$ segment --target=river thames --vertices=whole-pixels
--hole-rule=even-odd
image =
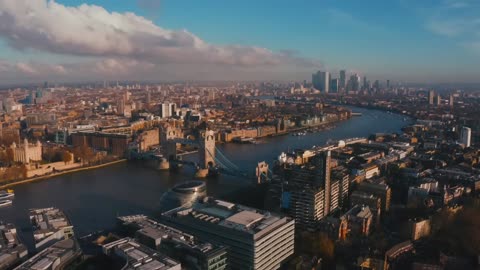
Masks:
[[[0,220],[6,222],[12,222],[21,230],[20,235],[25,242],[32,243],[28,213],[28,209],[54,206],[60,208],[67,214],[74,226],[77,236],[82,236],[100,230],[112,228],[115,224],[115,217],[119,215],[140,214],[151,214],[160,208],[160,199],[163,193],[175,184],[192,179],[194,173],[192,169],[184,168],[178,172],[156,171],[137,164],[124,163],[98,169],[68,174],[37,182],[15,186],[15,198],[12,206],[0,208]],[[337,124],[336,128],[316,133],[309,133],[304,136],[292,136],[288,135],[264,139],[258,144],[227,144],[218,146],[222,152],[234,163],[243,170],[254,170],[257,162],[265,160],[270,163],[284,150],[299,148],[310,148],[315,145],[319,146],[324,144],[330,139],[334,140],[353,137],[365,137],[374,133],[400,132],[401,127],[409,124],[410,120],[401,115],[389,113],[382,111],[360,108],[351,108],[355,112],[363,113],[363,115]],[[218,178],[207,183],[207,194],[228,199],[228,195],[247,186],[249,182],[245,179],[227,176],[219,176]],[[191,158],[196,158],[194,153]]]

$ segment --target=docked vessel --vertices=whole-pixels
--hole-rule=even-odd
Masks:
[[[0,200],[0,207],[2,207],[12,205],[12,200]]]
[[[295,136],[303,136],[307,135],[307,132],[305,131],[301,132],[296,132],[291,135]]]
[[[13,190],[9,189],[5,191],[0,191],[0,200],[6,200],[14,198],[15,194],[14,194]]]

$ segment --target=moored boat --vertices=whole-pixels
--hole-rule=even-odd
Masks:
[[[12,200],[0,200],[0,207],[2,207],[12,205]]]
[[[0,191],[0,200],[5,200],[14,198],[15,194],[14,194],[13,190],[9,189],[5,191]]]

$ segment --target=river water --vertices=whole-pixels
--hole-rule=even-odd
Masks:
[[[172,186],[180,182],[192,179],[193,169],[185,168],[177,172],[163,171],[156,171],[137,164],[121,163],[112,166],[60,176],[47,180],[21,185],[14,187],[16,195],[12,206],[0,208],[0,221],[15,223],[20,230],[21,237],[27,244],[32,243],[28,213],[28,209],[54,206],[60,208],[67,214],[74,226],[78,237],[93,232],[114,227],[116,216],[142,213],[149,214],[159,209],[161,196]],[[254,170],[257,162],[265,160],[270,163],[274,159],[284,150],[299,148],[309,148],[315,145],[324,145],[329,139],[333,140],[354,137],[365,137],[373,133],[388,132],[397,132],[410,121],[403,116],[382,111],[360,108],[351,108],[355,112],[359,112],[364,115],[337,124],[336,128],[316,133],[309,133],[305,136],[293,136],[287,135],[265,139],[259,144],[231,144],[219,145],[220,150],[234,163],[243,170]],[[218,178],[207,183],[208,194],[220,197],[224,196],[248,185],[247,180],[229,176],[219,176]]]

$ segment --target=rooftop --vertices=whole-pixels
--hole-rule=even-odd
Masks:
[[[4,269],[18,262],[23,257],[27,256],[27,249],[24,245],[20,243],[17,237],[17,232],[15,226],[12,224],[0,224],[0,269]]]
[[[60,210],[56,208],[50,207],[51,208],[31,209],[30,212],[30,218],[31,222],[34,227],[34,236],[37,241],[42,239],[50,234],[55,232],[66,227],[72,226],[69,221],[65,214]]]
[[[206,222],[220,226],[226,227],[251,234],[255,234],[266,229],[278,221],[286,218],[282,216],[265,211],[252,208],[212,198],[213,197],[208,197],[195,203],[189,208],[177,208],[163,214],[164,216],[172,218],[189,219]]]
[[[210,243],[198,241],[195,237],[191,235],[148,218],[145,216],[140,216],[135,216],[118,217],[122,221],[126,224],[133,224],[139,227],[138,233],[139,233],[154,239],[162,238],[162,241],[169,240],[198,251],[202,253],[206,253],[223,247],[211,245]]]
[[[15,269],[20,270],[36,270],[53,269],[54,265],[58,265],[63,264],[80,255],[81,251],[78,246],[74,239],[66,239],[56,243],[52,246],[44,250],[28,260]]]
[[[364,205],[355,205],[344,215],[348,216],[352,216],[363,219],[368,218],[372,216],[372,213],[369,207]]]
[[[138,243],[134,240],[130,238],[124,238],[103,246],[104,253],[108,255],[116,254],[125,260],[126,264],[122,269],[130,270],[131,269],[147,270],[152,269],[181,269],[180,263],[161,253]]]

